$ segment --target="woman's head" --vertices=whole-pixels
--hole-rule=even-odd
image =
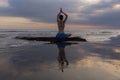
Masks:
[[[60,15],[59,18],[61,20],[63,20],[63,15]]]

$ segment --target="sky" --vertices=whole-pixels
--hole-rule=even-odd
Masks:
[[[120,0],[0,0],[0,29],[57,29],[56,17],[59,12],[59,9],[62,8],[64,12],[66,12],[68,15],[68,19],[66,23],[66,29],[104,29],[120,29]]]

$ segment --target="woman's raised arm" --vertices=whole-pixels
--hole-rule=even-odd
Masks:
[[[61,14],[62,12],[65,16],[64,22],[66,22],[66,21],[68,17],[68,15],[64,12],[62,11],[62,7],[61,9]]]
[[[59,21],[59,17],[62,12],[62,9],[60,7],[60,11],[57,16],[57,23]]]

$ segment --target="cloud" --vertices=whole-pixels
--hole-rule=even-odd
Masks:
[[[80,2],[84,3],[85,4],[97,4],[102,0],[81,0]]]
[[[79,20],[74,21],[75,24],[80,24],[87,25],[85,24],[90,25],[95,25],[108,26],[110,28],[119,28],[120,26],[120,22],[119,24],[120,19],[120,15],[118,14],[120,14],[119,5],[120,2],[118,0],[112,1],[108,0],[104,1],[101,0],[101,2],[95,4],[91,4],[85,5],[83,9],[80,10],[79,14],[82,14],[78,16]]]
[[[9,0],[9,5],[10,3],[11,8],[7,9],[9,8],[5,9],[7,8],[2,9],[2,12],[5,12],[1,15],[7,15],[11,16],[24,17],[32,19],[33,21],[37,21],[50,22],[55,22],[56,20],[56,15],[58,12],[60,7],[64,8],[62,9],[67,9],[68,12],[70,12],[74,11],[75,5],[76,7],[77,2],[73,1],[69,1],[68,3],[68,0],[64,1],[64,2],[60,0],[56,1],[56,0],[49,1],[49,0],[40,1],[42,0],[33,0],[35,1],[31,0],[18,0],[20,1],[16,0],[18,1],[14,0]]]
[[[9,16],[18,17],[22,17],[30,19],[34,22],[54,23],[56,22],[56,16],[60,8],[62,7],[64,11],[66,11],[69,15],[68,23],[70,24],[87,25],[107,26],[110,28],[112,27],[115,28],[119,28],[120,24],[119,22],[120,20],[120,12],[119,8],[120,8],[119,4],[120,4],[119,0],[83,0],[64,0],[66,1],[60,0],[43,0],[45,1],[39,0],[9,0],[8,3],[9,3],[9,7],[0,7],[0,16]]]
[[[117,4],[112,7],[115,9],[120,9],[120,4]]]
[[[0,8],[3,7],[8,7],[9,5],[8,0],[0,0]]]
[[[120,26],[120,22],[119,24],[120,18],[120,14],[119,16],[120,12],[120,11],[116,11],[112,12],[109,11],[102,14],[96,15],[93,14],[94,16],[89,15],[91,16],[88,15],[85,20],[78,20],[74,21],[75,24],[79,24],[88,25],[98,25],[105,26],[109,26],[109,28],[119,28]]]

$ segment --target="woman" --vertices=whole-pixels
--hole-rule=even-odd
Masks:
[[[56,38],[68,38],[68,37],[72,35],[70,34],[66,34],[64,33],[65,23],[67,21],[68,15],[64,12],[63,12],[61,7],[59,14],[57,16],[57,20],[58,28],[58,32],[56,36]],[[64,17],[65,15],[65,19]]]

